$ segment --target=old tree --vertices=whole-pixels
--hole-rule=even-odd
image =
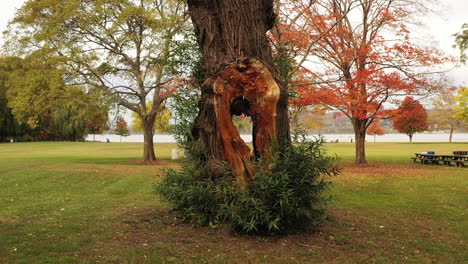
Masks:
[[[302,142],[296,145],[291,144],[288,115],[288,93],[276,68],[267,34],[276,21],[273,0],[189,0],[188,7],[198,39],[202,56],[201,73],[199,77],[201,95],[198,107],[199,111],[191,130],[192,136],[186,145],[188,157],[182,164],[182,171],[169,170],[154,189],[166,200],[174,205],[174,210],[183,218],[203,225],[229,221],[237,231],[260,234],[274,234],[300,230],[314,223],[319,224],[325,219],[326,191],[330,183],[323,178],[339,173],[335,158],[326,156],[322,150],[320,142]],[[233,121],[233,116],[250,116],[252,124],[254,158],[249,148],[240,136]]]
[[[49,59],[60,63],[60,68],[68,73],[66,85],[99,89],[116,103],[136,113],[142,121],[144,134],[144,160],[156,160],[153,144],[154,122],[161,106],[174,90],[175,82],[175,67],[172,63],[174,56],[174,41],[176,36],[185,25],[185,5],[183,0],[112,0],[102,1],[80,0],[52,0],[44,1],[28,0],[18,12],[12,23],[9,38],[10,48],[20,48],[18,54],[41,50],[45,60]]]
[[[284,86],[278,79],[266,33],[275,24],[275,15],[273,11],[273,0],[253,0],[249,1],[235,0],[188,0],[189,10],[199,42],[203,57],[203,71],[205,79],[202,85],[202,96],[200,104],[200,110],[194,130],[194,138],[205,147],[205,157],[208,171],[215,175],[221,171],[223,161],[227,161],[242,184],[247,185],[253,178],[253,171],[249,148],[241,138],[232,121],[232,115],[243,115],[250,116],[253,124],[253,145],[255,156],[268,156],[272,142],[290,141],[287,105],[287,92]]]

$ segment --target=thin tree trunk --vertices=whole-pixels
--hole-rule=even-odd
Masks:
[[[271,143],[278,141],[290,141],[286,88],[278,79],[274,66],[270,48],[266,33],[273,25],[275,19],[272,0],[188,0],[189,9],[199,41],[203,56],[203,69],[206,79],[202,86],[202,96],[200,104],[200,110],[194,131],[194,138],[203,144],[205,151],[203,158],[206,162],[206,177],[216,177],[222,173],[222,168],[225,161],[229,164],[238,180],[244,185],[253,179],[253,173],[250,149],[242,139],[232,122],[232,115],[244,114],[251,117],[253,125],[253,144],[255,157],[263,156],[268,157]]]
[[[363,165],[367,164],[365,152],[365,148],[366,126],[366,120],[362,120],[357,118],[353,118],[352,121],[353,126],[355,134],[355,164],[358,165]]]
[[[449,139],[449,143],[452,143],[453,132],[453,128],[450,129]]]
[[[409,142],[412,143],[412,140],[413,134],[409,134],[408,137],[409,135]]]
[[[144,161],[152,161],[156,160],[156,158],[154,150],[154,144],[153,140],[154,132],[153,128],[154,122],[154,118],[140,118],[142,119],[144,138],[144,152],[143,157]]]

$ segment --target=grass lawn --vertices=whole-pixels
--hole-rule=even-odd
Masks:
[[[207,227],[201,228],[180,222],[168,213],[168,207],[152,193],[152,183],[158,180],[162,168],[179,166],[168,159],[174,144],[156,144],[156,151],[161,162],[155,165],[141,165],[138,161],[142,151],[142,144],[124,143],[16,143],[12,144],[0,144],[0,263],[393,263],[467,263],[468,255],[466,250],[468,225],[468,169],[451,167],[415,164],[409,159],[415,152],[432,150],[439,154],[468,149],[468,143],[443,144],[439,143],[367,143],[367,155],[370,165],[366,167],[353,167],[354,144],[349,143],[327,144],[328,151],[342,158],[343,173],[332,180],[334,184],[331,191],[334,198],[329,210],[329,218],[320,232],[268,238],[247,236],[231,233],[227,225],[215,229]]]

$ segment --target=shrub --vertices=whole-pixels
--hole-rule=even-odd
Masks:
[[[211,223],[218,222],[219,214],[219,204],[222,200],[219,195],[218,191],[219,187],[218,182],[205,176],[203,166],[198,166],[199,164],[189,157],[182,162],[182,170],[178,171],[171,169],[166,169],[163,177],[159,182],[155,184],[155,191],[164,199],[172,204],[174,212],[185,221],[193,222],[202,226]]]
[[[325,192],[331,184],[326,180],[326,176],[333,176],[339,173],[335,158],[326,156],[320,141],[304,142],[294,146],[280,147],[273,148],[274,155],[267,161],[260,161],[255,164],[255,180],[244,188],[234,181],[231,173],[227,169],[224,178],[212,179],[207,175],[203,175],[203,166],[191,157],[183,163],[182,171],[168,170],[162,180],[156,184],[156,191],[164,199],[171,203],[175,212],[186,221],[194,222],[200,225],[213,224],[228,221],[232,224],[234,229],[242,232],[265,235],[272,234],[282,234],[302,230],[312,225],[316,226],[325,219],[325,206],[330,197]]]

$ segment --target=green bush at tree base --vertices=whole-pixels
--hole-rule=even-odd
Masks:
[[[164,176],[155,186],[155,191],[173,206],[173,210],[184,220],[201,225],[214,225],[224,222],[230,222],[234,229],[241,232],[264,235],[288,233],[303,230],[308,227],[320,224],[325,218],[325,207],[330,198],[326,192],[330,185],[326,178],[337,175],[339,171],[336,157],[327,156],[320,141],[304,142],[297,145],[282,147],[273,147],[273,156],[267,161],[258,161],[255,165],[255,180],[244,188],[236,181],[234,176],[227,169],[223,177],[214,179],[205,173],[203,162],[196,159],[195,151],[183,162],[182,170],[178,171],[171,169],[167,170]]]

